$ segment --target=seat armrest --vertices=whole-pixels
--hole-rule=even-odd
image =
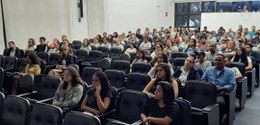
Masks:
[[[108,121],[108,125],[111,125],[109,123],[112,123],[112,125],[128,125],[130,124],[117,120],[113,119],[109,119],[108,117],[107,121]]]
[[[212,104],[214,105],[210,105],[208,106],[203,109],[203,115],[207,120],[208,125],[219,125],[219,105],[217,104]]]
[[[49,98],[47,98],[42,100],[38,100],[37,103],[44,103],[51,104],[51,103],[53,99],[53,97]]]
[[[113,109],[109,111],[99,115],[96,116],[100,119],[101,119],[105,118],[109,116],[110,116],[116,112],[116,111],[117,110]]]
[[[29,93],[25,93],[17,95],[15,96],[19,97],[24,97],[22,98],[30,97],[34,96],[38,94],[38,91],[33,91]]]
[[[137,121],[131,124],[132,125],[138,125],[142,124],[142,121],[140,120]]]

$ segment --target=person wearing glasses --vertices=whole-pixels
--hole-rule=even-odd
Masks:
[[[51,70],[48,74],[50,76],[60,77],[62,73],[64,68],[69,65],[72,64],[74,64],[73,57],[71,53],[71,51],[69,47],[67,46],[66,45],[63,49],[63,51],[58,61],[58,65],[57,63],[56,68]]]
[[[172,65],[169,63],[167,54],[163,53],[159,53],[157,57],[154,59],[153,59],[151,63],[153,66],[149,72],[148,71],[148,75],[153,79],[154,78],[156,78],[156,71],[155,73],[156,69],[156,66],[162,63],[163,63],[167,64],[170,70],[171,77],[173,75],[174,71]]]
[[[74,67],[70,66],[64,70],[63,77],[64,75],[63,80],[59,86],[54,96],[52,104],[59,107],[63,109],[66,109],[74,106],[78,104],[80,101],[83,95],[84,82],[81,78],[78,72]]]
[[[177,83],[176,84],[182,85],[182,87],[184,87],[186,82],[189,80],[199,80],[200,78],[199,72],[194,68],[195,58],[192,56],[188,56],[190,57],[187,57],[184,63],[184,66],[183,66],[179,68],[174,72],[173,77],[175,80],[173,81]]]

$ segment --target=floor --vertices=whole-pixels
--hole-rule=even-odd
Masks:
[[[244,109],[241,110],[243,111],[237,112],[236,117],[233,123],[233,125],[260,125],[260,88],[256,88],[254,92],[254,95],[250,98],[248,98],[245,104]]]

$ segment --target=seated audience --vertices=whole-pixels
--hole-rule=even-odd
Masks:
[[[140,116],[141,116],[141,120],[144,125],[151,125],[149,124],[155,125],[153,124],[160,125],[158,124],[167,125],[173,125],[178,120],[179,108],[177,104],[174,100],[174,91],[169,83],[164,81],[158,82],[158,85],[157,85],[154,98],[150,98],[148,103],[147,104],[144,108]]]
[[[79,74],[77,70],[73,67],[70,67],[70,66],[66,68],[63,75],[64,75],[63,80],[60,84],[54,96],[52,104],[59,107],[63,109],[66,109],[77,105],[81,99],[83,95],[84,85],[84,83]]]
[[[183,50],[183,52],[185,52],[190,56],[191,55],[195,55],[199,53],[201,51],[197,48],[196,43],[196,39],[190,39],[190,41],[188,47]]]
[[[236,54],[236,48],[235,50],[236,45],[234,41],[231,40],[227,42],[227,46],[226,49],[223,50],[222,53],[227,56],[235,56]]]
[[[101,45],[100,44],[96,37],[94,39],[93,37],[93,42],[89,45],[94,47],[97,48]],[[103,39],[104,39],[104,38],[103,37]]]
[[[181,83],[183,87],[184,85],[185,87],[185,83],[189,80],[196,80],[200,79],[200,76],[198,72],[194,67],[195,59],[193,56],[189,56],[188,59],[187,57],[184,63],[184,66],[183,66],[179,68],[174,72],[173,77],[175,79],[174,81],[177,85],[177,82]]]
[[[147,37],[144,37],[143,42],[141,42],[141,44],[139,46],[139,50],[150,50],[152,46],[151,47],[151,42],[149,42]]]
[[[58,61],[58,65],[57,63],[56,68],[51,70],[48,74],[50,76],[61,77],[62,73],[63,73],[63,69],[67,66],[71,64],[74,64],[73,55],[72,57],[71,51],[69,47],[65,47],[63,50],[63,51]]]
[[[103,113],[106,112],[110,105],[111,100],[113,97],[112,98],[111,86],[107,77],[105,74],[105,73],[97,71],[92,77],[92,86],[88,91],[82,103],[81,104],[81,109],[86,112],[91,113],[95,115],[98,115]]]
[[[177,46],[173,46],[171,41],[169,40],[167,40],[166,43],[166,47],[164,48],[164,52],[165,52],[169,55],[174,52],[177,52],[178,51],[178,47]]]
[[[117,47],[121,49],[123,52],[124,50],[124,46],[122,45],[120,40],[118,39],[122,37],[119,37],[115,44],[114,43],[113,47]]]
[[[24,72],[19,72],[13,73],[15,74],[11,76],[12,78],[11,77],[12,89],[12,94],[17,94],[18,83],[20,78],[27,74],[30,74],[37,75],[41,74],[41,69],[40,65],[41,63],[40,64],[41,59],[39,58],[35,52],[30,52],[27,54],[27,58],[28,60],[26,68]]]
[[[154,58],[151,63],[153,65],[152,69],[148,72],[148,74],[151,78],[155,78],[156,74],[155,72],[156,70],[156,66],[162,63],[166,63],[170,69],[170,74],[173,75],[174,71],[172,65],[168,62],[168,58],[167,54],[163,53],[161,53],[157,56],[159,57]]]
[[[103,38],[103,43],[99,46],[103,46],[108,48],[109,50],[111,48],[111,44],[109,43],[107,38],[105,38],[107,37]]]
[[[156,68],[155,72],[156,76],[150,81],[144,89],[143,92],[147,94],[148,96],[153,97],[154,97],[155,87],[157,86],[158,82],[162,81],[166,81],[173,86],[174,97],[178,97],[178,84],[173,82],[172,76],[168,64],[164,63],[161,63],[157,65]]]
[[[35,50],[37,46],[36,45],[35,40],[33,38],[29,38],[28,41],[27,47],[25,49],[25,54],[27,54],[27,53]]]
[[[153,58],[157,57],[159,54],[160,53],[165,52],[163,51],[164,47],[163,44],[157,44],[154,52],[152,52],[150,56]]]
[[[237,67],[230,67],[231,61],[231,57],[227,56],[226,55],[224,62],[225,60],[225,66],[230,68],[235,74],[235,78],[238,80],[243,78],[242,74],[241,73]]]
[[[236,55],[232,58],[231,62],[239,62],[244,63],[246,67],[245,69],[248,70],[252,70],[253,68],[253,63],[251,58],[247,56],[247,54],[245,48],[241,47],[238,47],[237,50]]]
[[[136,63],[147,63],[148,62],[145,56],[144,51],[140,50],[139,50],[136,55],[136,57],[130,65],[131,68],[133,64]]]
[[[135,54],[137,51],[136,47],[135,49],[134,43],[130,43],[130,47],[126,49],[124,53],[127,54]]]
[[[54,53],[56,53],[60,54],[60,44],[57,38],[54,38],[52,44],[50,45],[50,49],[48,51],[49,54]]]
[[[235,75],[233,71],[225,66],[225,64],[224,60],[225,56],[222,54],[217,54],[215,58],[215,66],[207,68],[207,69],[204,73],[201,79],[216,85],[217,86],[218,94],[217,101],[219,104],[220,117],[220,121],[222,121],[224,113],[227,110],[225,104],[226,104],[225,101],[224,97],[223,92],[228,92],[233,91],[236,85]]]
[[[48,44],[46,42],[46,38],[45,37],[41,37],[39,38],[40,44],[38,45],[37,46],[35,50],[37,52],[48,52],[49,48]]]
[[[209,43],[208,50],[209,51],[205,52],[205,60],[210,61],[214,61],[214,58],[216,54],[221,52],[222,51],[218,51],[216,48],[216,43],[211,43],[210,45]]]
[[[13,41],[9,41],[8,44],[9,48],[5,49],[3,55],[6,56],[16,57],[19,58],[23,56],[20,49],[17,47],[16,46],[14,42]]]
[[[254,51],[252,50],[253,46],[253,45],[249,43],[245,45],[245,47],[247,55],[248,56],[252,58],[253,62],[260,62],[260,53],[256,51]]]
[[[91,51],[92,49],[90,45],[89,41],[86,37],[85,39],[84,37],[82,45],[80,49],[86,50],[89,54],[90,49]]]
[[[197,56],[196,60],[195,61],[195,67],[202,70],[203,71],[205,71],[207,68],[212,66],[212,63],[211,62],[204,59],[205,57],[205,53],[204,52],[200,52]]]

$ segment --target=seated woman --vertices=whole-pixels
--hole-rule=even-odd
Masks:
[[[200,51],[196,45],[196,39],[190,39],[188,47],[183,50],[183,52],[185,52],[190,56],[191,55],[195,55],[199,53],[200,53]]]
[[[141,116],[141,121],[142,121],[144,125],[157,125],[161,124],[166,125],[174,125],[178,119],[179,109],[178,105],[174,100],[174,94],[172,93],[175,93],[170,84],[164,81],[158,82],[158,85],[157,85],[154,98],[150,98],[149,102],[147,104],[144,108],[140,116]]]
[[[111,86],[107,77],[105,73],[97,71],[92,77],[92,86],[88,91],[82,103],[81,104],[81,109],[85,111],[86,112],[96,115],[102,114],[102,113],[106,112],[110,104],[112,96]]]
[[[79,74],[77,70],[73,67],[68,66],[64,71],[64,75],[63,80],[57,90],[53,99],[53,100],[52,104],[61,108],[64,109],[72,107],[78,104],[81,99],[83,95],[83,93],[84,83]]]
[[[58,53],[59,55],[60,51],[60,43],[57,38],[54,38],[52,43],[51,43],[49,47],[50,49],[48,51],[49,54],[54,53]]]
[[[182,86],[184,86],[187,80],[199,80],[200,78],[200,76],[198,72],[194,67],[195,60],[193,56],[188,56],[190,57],[186,58],[184,65],[184,66],[181,67],[176,70],[173,76],[175,80],[174,81],[175,84],[177,84],[177,82],[181,83]]]
[[[130,65],[131,68],[133,64],[136,63],[147,63],[148,62],[145,56],[145,55],[144,51],[140,50],[139,50],[136,55],[136,57]]]
[[[156,71],[156,66],[161,63],[163,63],[167,64],[170,69],[170,71],[171,77],[173,75],[174,71],[171,64],[168,62],[168,58],[167,54],[163,53],[158,54],[158,58],[157,56],[156,58],[152,60],[153,67],[152,68],[148,73],[148,74],[151,78],[155,78],[156,76],[155,69]]]
[[[41,62],[40,64],[41,59],[39,58],[35,52],[29,52],[27,56],[28,61],[27,64],[25,71],[26,72],[20,72],[14,73],[14,74],[11,79],[12,81],[11,80],[12,86],[12,94],[17,94],[17,92],[18,82],[21,77],[27,74],[30,74],[37,75],[41,74],[41,68],[40,66]]]
[[[84,38],[83,41],[83,43],[80,49],[86,50],[89,54],[90,49],[91,51],[92,49],[90,45],[89,40],[86,38]]]
[[[232,40],[231,40],[227,42],[226,47],[226,48],[221,52],[227,56],[235,56],[236,54],[236,48],[235,50],[236,45],[234,41]]]
[[[253,63],[251,58],[247,56],[245,48],[241,47],[238,47],[237,50],[236,54],[231,60],[231,62],[239,62],[244,63],[246,67],[244,68],[247,70],[252,70],[253,68]]]
[[[36,44],[34,39],[33,38],[29,38],[28,41],[28,43],[24,51],[25,52],[25,56],[26,55],[30,52],[35,50],[36,48]]]
[[[164,52],[164,48],[163,44],[158,44],[154,46],[156,47],[154,52],[152,52],[150,56],[153,58],[156,58],[159,54],[160,53]]]
[[[74,64],[73,57],[72,55],[69,47],[65,47],[64,46],[63,51],[58,61],[58,64],[57,64],[55,69],[53,69],[47,74],[50,76],[60,77],[60,76],[63,71],[63,67],[64,69],[67,65],[72,64]]]
[[[135,47],[134,43],[130,43],[130,47],[126,49],[124,53],[127,54],[131,55],[132,54],[136,54],[137,51]]]
[[[156,75],[156,77],[150,81],[144,89],[143,92],[147,94],[148,96],[153,97],[154,97],[154,94],[155,88],[158,83],[158,82],[162,81],[166,81],[172,85],[174,90],[173,89],[174,93],[174,97],[178,97],[178,84],[173,82],[173,80],[171,76],[172,76],[170,72],[170,68],[169,68],[168,64],[164,63],[159,63],[161,64],[157,65],[155,73]]]

